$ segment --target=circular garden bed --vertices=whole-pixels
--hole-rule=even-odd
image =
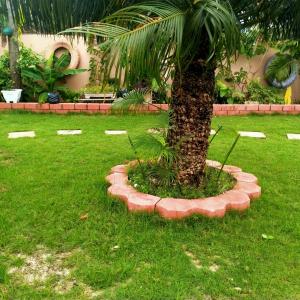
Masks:
[[[192,199],[162,198],[137,191],[130,183],[128,179],[128,169],[136,164],[136,162],[132,162],[127,165],[119,165],[112,168],[110,175],[106,176],[106,180],[110,185],[108,192],[109,195],[122,201],[127,205],[129,211],[136,212],[159,213],[160,216],[167,219],[181,219],[195,214],[202,215],[209,217],[223,217],[227,211],[233,210],[242,211],[250,207],[250,201],[261,197],[261,188],[258,184],[258,180],[254,175],[243,172],[240,168],[233,166],[225,165],[223,171],[230,174],[236,180],[236,184],[232,190],[227,191],[220,195],[206,198]],[[215,161],[207,160],[207,166],[219,169],[221,168],[221,164]]]

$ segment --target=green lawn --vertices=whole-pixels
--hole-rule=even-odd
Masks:
[[[38,115],[23,113],[0,113],[0,299],[91,299],[167,299],[300,299],[299,213],[300,193],[300,141],[287,141],[286,133],[300,133],[300,116],[251,116],[218,118],[214,119],[214,127],[221,123],[225,129],[213,143],[209,157],[221,161],[234,138],[237,130],[263,131],[267,136],[266,140],[242,138],[228,162],[258,176],[263,190],[263,197],[252,204],[251,209],[242,214],[230,213],[223,219],[209,219],[202,217],[195,217],[182,221],[170,222],[155,216],[128,214],[124,205],[107,197],[104,178],[112,166],[134,158],[126,136],[104,136],[104,129],[127,129],[133,138],[144,133],[148,128],[164,126],[166,119],[164,115],[132,116]],[[7,140],[8,131],[35,130],[37,135],[35,139]],[[83,129],[82,136],[56,136],[57,129]],[[30,285],[30,275],[42,272],[52,275],[42,281],[37,281]],[[70,271],[63,276],[49,270],[54,267]],[[31,255],[38,261],[37,267],[26,263]],[[275,237],[273,239],[263,239],[262,234]],[[46,264],[49,269],[39,270]],[[13,274],[11,268],[17,268]]]

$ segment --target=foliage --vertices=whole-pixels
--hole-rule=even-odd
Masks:
[[[0,56],[0,91],[2,90],[11,89],[13,85],[10,74],[9,62],[9,58],[7,53],[4,53],[4,54]]]
[[[20,71],[27,69],[27,68],[31,68],[35,66],[40,64],[45,63],[45,59],[40,55],[35,52],[30,48],[25,47],[22,43],[20,46],[20,55],[18,61],[18,67],[22,70]]]
[[[145,91],[144,93],[136,90],[133,90],[129,92],[123,98],[119,98],[113,102],[113,103],[112,107],[113,111],[123,112],[127,112],[130,110],[134,110],[138,109],[139,105],[144,104],[145,104]]]
[[[23,101],[38,101],[39,97],[45,101],[46,101],[46,95],[44,94],[40,96],[43,91],[40,84],[36,82],[36,78],[34,77],[27,76],[29,72],[41,65],[45,65],[46,63],[45,59],[41,56],[35,53],[33,50],[21,45],[20,50],[20,55],[18,61],[18,66],[21,72],[22,81],[23,89]],[[9,66],[9,61],[8,54],[6,53],[0,56],[0,90],[7,89],[11,89],[13,85],[11,80]],[[67,102],[73,102],[80,98],[80,93],[71,90],[65,87],[60,90],[63,99]]]
[[[1,1],[0,2],[0,36],[1,38],[2,31],[4,26],[7,25],[7,11],[6,4],[3,0]]]
[[[28,68],[31,68],[36,65],[44,62],[44,59],[39,55],[33,52],[32,50],[21,45],[20,50],[20,55],[17,63],[22,75]],[[0,89],[11,89],[13,86],[10,74],[9,65],[9,60],[8,53],[4,53],[0,58]],[[32,80],[26,79],[23,75],[22,78],[22,83],[25,88],[23,94],[23,98],[26,102],[27,99],[31,101],[36,99],[36,86]]]
[[[44,64],[40,65],[35,65],[28,68],[23,71],[22,75],[25,80],[29,80],[35,83],[39,97],[39,102],[43,102],[47,99],[46,95],[50,92],[64,92],[66,89],[66,87],[62,85],[63,81],[69,76],[79,74],[86,71],[85,69],[67,69],[69,57],[66,53],[61,56],[62,57],[57,58],[53,53],[49,58]]]
[[[216,103],[238,104],[242,104],[248,101],[255,102],[262,104],[280,104],[284,103],[284,98],[281,91],[275,88],[264,86],[260,83],[260,79],[252,80],[249,81],[248,74],[242,67],[239,72],[232,73],[231,70],[222,69],[217,76],[216,89]]]
[[[257,102],[261,104],[284,104],[284,98],[282,94],[278,89],[264,86],[260,83],[259,79],[250,81],[246,86],[246,89],[243,91],[236,89],[228,84],[220,80],[218,80],[216,85],[218,98],[217,99],[218,103],[237,104],[242,104],[246,102],[246,101]]]
[[[94,35],[90,35],[89,37],[88,35],[87,46],[87,50],[90,55],[89,69],[90,73],[89,82],[89,86],[96,86],[100,84],[101,60],[97,58],[97,56],[101,56],[101,53],[99,53],[99,49],[95,46],[95,37]]]
[[[11,2],[14,12],[18,24],[22,26],[25,31],[31,31],[47,34],[52,33],[54,34],[67,28],[75,26],[83,22],[98,20],[110,12],[120,7],[125,2],[129,3],[132,1],[114,0],[89,1],[87,0],[46,0],[48,1],[40,0],[12,0]],[[6,15],[6,11],[5,0],[0,0],[0,15]],[[49,12],[52,12],[53,19],[50,15],[49,17]]]
[[[278,52],[266,72],[267,77],[276,79],[279,81],[283,81],[287,79],[290,75],[293,65],[298,65],[299,67],[300,61],[300,42],[293,40],[288,40],[284,41],[281,41],[273,44],[273,46],[279,49],[279,54]]]
[[[256,25],[265,38],[277,40],[284,39],[300,39],[300,17],[299,13],[300,9],[300,2],[297,0],[288,0],[290,1],[282,0],[266,1],[254,0],[229,0],[243,28],[251,28]]]
[[[144,0],[66,0],[58,0],[11,0],[19,26],[23,26],[26,31],[32,31],[46,34],[59,32],[68,28],[76,26],[83,23],[96,22],[100,19],[123,7],[136,3],[144,2]],[[300,39],[300,18],[298,13],[300,10],[300,5],[298,0],[277,0],[273,1],[247,0],[229,0],[231,5],[240,23],[243,28],[250,28],[257,25],[261,31],[265,36],[271,36],[275,39],[281,38],[289,38]],[[0,0],[0,16],[6,16],[5,0]],[[172,0],[172,2],[192,4],[203,1],[176,0]],[[48,17],[51,11],[54,17]],[[65,15],[72,16],[72,18],[66,18]]]
[[[225,103],[229,104],[238,103],[245,103],[245,88],[248,82],[248,72],[241,68],[239,72],[232,73],[231,68],[221,69],[221,70],[217,76],[216,88],[217,98],[217,103]]]
[[[259,30],[257,26],[249,29],[249,28],[242,30],[241,35],[241,42],[239,52],[242,55],[246,56],[247,58],[251,58],[255,56],[265,54],[267,50],[266,46],[265,45],[266,41],[263,39],[263,35],[261,31]]]
[[[114,93],[116,90],[114,86],[108,84],[104,86],[96,85],[89,85],[84,88],[83,88],[80,90],[81,94],[93,94],[110,93]]]
[[[219,79],[216,83],[216,88],[218,100],[217,99],[218,103],[220,103],[220,99],[225,99],[226,102],[224,103],[229,104],[233,104],[235,103],[240,104],[244,103],[245,99],[245,94],[240,91],[229,85],[220,80]]]
[[[155,79],[152,79],[151,84],[152,98],[155,103],[169,103],[170,101],[170,100],[167,94],[168,94],[168,90],[172,89],[171,88],[170,84],[169,84],[165,81],[164,81],[159,85]]]
[[[142,163],[142,166],[137,166],[129,170],[129,179],[132,185],[134,185],[137,190],[144,193],[158,196],[162,198],[166,198],[170,197],[190,199],[209,197],[215,196],[233,188],[234,184],[233,178],[229,174],[222,172],[223,176],[218,180],[219,171],[213,168],[207,168],[205,174],[202,187],[198,188],[187,186],[180,186],[176,184],[176,175],[172,169],[166,169],[160,164],[152,162]],[[143,172],[145,172],[146,180],[144,178]],[[141,170],[142,167],[143,173]]]
[[[225,56],[229,59],[236,49],[239,39],[237,21],[230,7],[226,2],[209,0],[196,2],[188,1],[153,1],[126,7],[103,19],[103,21],[66,30],[62,33],[83,34],[88,35],[92,34],[103,39],[105,65],[103,75],[103,80],[108,77],[116,64],[116,76],[120,81],[121,74],[125,74],[124,82],[129,85],[144,79],[145,73],[150,78],[155,79],[159,85],[164,79],[169,77],[170,67],[175,66],[179,69],[186,68],[189,64],[198,50],[200,42],[208,43],[209,47],[208,57],[216,56],[220,58]]]
[[[254,101],[263,104],[284,104],[284,97],[280,94],[279,93],[277,89],[268,87],[262,86],[259,80],[252,80],[249,84],[247,88],[247,100],[250,101]]]
[[[222,172],[229,158],[236,147],[238,142],[240,138],[240,134],[238,134],[235,139],[233,143],[230,148],[226,154],[225,158],[220,169],[218,173],[217,179],[217,183],[219,183],[220,177],[221,179]]]
[[[17,63],[22,75],[24,71],[37,65],[44,62],[44,59],[39,55],[33,52],[32,50],[21,45],[20,50],[20,55]],[[0,58],[0,89],[8,89],[12,88],[12,84],[9,67],[9,60],[8,53],[4,53]],[[22,83],[25,88],[25,97],[27,97],[34,100],[34,85],[32,81],[28,80],[23,76],[22,77]]]
[[[136,184],[142,183],[146,188],[147,185],[150,189],[158,186],[164,189],[168,189],[172,187],[175,187],[180,190],[181,186],[179,184],[176,179],[176,169],[174,168],[174,164],[176,161],[176,154],[173,148],[169,147],[166,138],[166,131],[161,135],[153,135],[149,134],[138,138],[137,139],[136,143],[130,142],[131,147],[137,159],[139,159],[139,153],[146,145],[148,148],[148,154],[152,157],[142,164],[139,164],[139,168],[133,169],[133,173],[129,172],[129,177],[135,178],[140,182],[138,183],[134,181],[131,183]],[[137,172],[134,176],[134,169]]]
[[[38,65],[43,64],[45,63],[45,59],[41,56],[34,52],[32,49],[28,48],[21,44],[19,57],[17,62],[21,73],[22,82],[23,88],[24,86],[23,96],[23,100],[28,101],[36,101],[38,100],[39,92],[39,88],[32,79],[29,78],[24,75],[24,71],[26,73],[27,70],[33,68]]]
[[[185,186],[180,184],[177,179],[176,163],[177,157],[176,150],[168,145],[167,140],[167,130],[159,134],[149,134],[145,136],[137,137],[134,143],[130,137],[129,139],[131,147],[139,164],[131,169],[129,173],[129,178],[134,186],[140,191],[162,197],[177,197],[194,198],[214,196],[220,194],[233,187],[234,180],[231,176],[223,172],[223,168],[236,146],[239,138],[239,134],[237,137],[227,153],[226,153],[224,162],[220,170],[207,167],[205,172],[205,176],[201,186],[197,187]],[[148,159],[142,163],[140,159],[143,155],[143,151],[147,148],[147,155]],[[216,137],[222,127],[220,126],[215,136]]]
[[[64,88],[60,90],[60,94],[64,102],[69,102],[74,103],[78,102],[81,96],[81,93],[79,91],[75,91],[65,86]]]

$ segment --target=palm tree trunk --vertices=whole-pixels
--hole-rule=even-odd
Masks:
[[[21,79],[20,72],[17,66],[17,61],[19,57],[19,53],[18,36],[15,25],[13,15],[12,9],[11,5],[10,0],[6,0],[6,3],[8,15],[8,21],[9,25],[14,31],[13,37],[9,37],[9,49],[10,67],[10,71],[12,80],[14,84],[14,88],[20,88],[21,86]]]
[[[202,182],[205,171],[206,162],[213,111],[213,103],[215,80],[215,63],[212,61],[206,63],[207,53],[206,46],[193,60],[188,69],[181,73],[177,69],[173,84],[172,93],[171,114],[168,135],[168,144],[175,149],[177,156],[176,166],[178,171],[177,175],[180,183],[186,185],[194,185],[199,186]]]

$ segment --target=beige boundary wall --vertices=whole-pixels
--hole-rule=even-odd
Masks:
[[[251,59],[246,59],[248,58],[242,56],[238,58],[237,62],[232,65],[232,69],[234,72],[239,71],[241,67],[249,73],[251,78],[255,78],[259,77],[263,83],[267,84],[264,79],[264,69],[265,65],[270,57],[276,52],[271,48],[265,55],[257,56]],[[35,34],[23,34],[21,39],[25,46],[31,48],[36,52],[44,56],[48,56],[52,48],[58,43],[62,41],[64,42],[71,43],[67,39],[57,36],[43,36]],[[80,61],[78,67],[88,69],[90,57],[87,51],[87,47],[82,39],[72,41],[72,47],[78,52]],[[71,88],[75,89],[79,89],[83,87],[88,84],[89,80],[89,71],[79,75],[74,76],[68,80],[68,84]],[[297,101],[294,102],[300,103],[300,75],[297,79],[292,86],[293,95],[293,99]],[[2,41],[2,46],[0,43],[0,55],[7,46]]]

